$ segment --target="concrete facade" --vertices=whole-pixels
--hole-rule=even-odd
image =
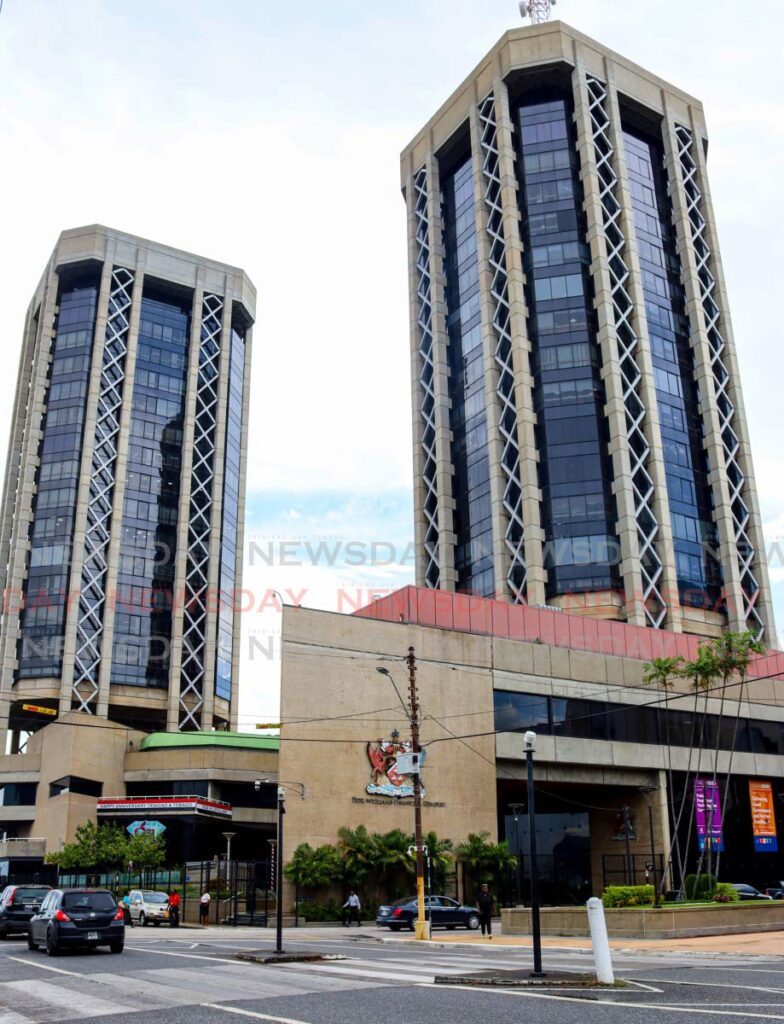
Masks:
[[[210,598],[219,592],[230,349],[233,329],[241,332],[244,342],[237,513],[244,502],[244,470],[255,289],[242,270],[98,225],[65,231],[61,236],[29,307],[22,348],[0,521],[0,577],[6,597],[0,639],[0,730],[4,752],[8,730],[13,751],[47,719],[22,711],[24,702],[46,707],[62,715],[73,709],[142,728],[201,729],[236,727],[239,622],[234,621],[230,695],[216,695],[217,601]],[[132,462],[131,414],[136,385],[142,303],[147,294],[173,296],[191,313],[182,433],[176,558],[169,583],[173,608],[167,686],[133,685],[116,679],[113,649],[119,605],[118,589],[127,481]],[[58,571],[66,574],[60,672],[20,673],[19,656],[36,517],[42,447],[53,365],[63,282],[78,274],[92,275],[97,288],[80,442],[72,531],[64,540],[71,552]],[[240,513],[236,538],[235,587],[241,587],[243,518]],[[183,634],[192,654],[183,660]],[[220,598],[232,604],[233,593]]]
[[[489,447],[495,596],[508,601],[559,605],[582,614],[713,637],[726,628],[776,635],[747,427],[705,165],[707,131],[702,103],[558,20],[507,32],[405,148],[401,157],[401,183],[408,209],[417,584],[437,589],[456,590],[452,439],[448,410],[462,400],[449,389],[447,316],[444,276],[445,244],[441,174],[458,147],[472,155],[486,384],[484,392]],[[512,103],[558,79],[572,105],[599,351],[605,390],[606,455],[611,462],[620,583],[616,590],[549,593],[545,562],[538,423],[533,401],[535,332],[527,302],[531,287],[523,267],[521,176]],[[721,598],[700,608],[683,602],[679,584],[649,330],[622,129],[621,108],[645,119],[664,152],[700,407],[722,582]],[[510,402],[517,422],[509,442],[519,451],[513,500],[504,500],[504,475],[498,424]],[[507,394],[499,383],[499,348],[508,334],[514,388]],[[517,575],[510,563],[510,536],[520,519],[523,531]]]

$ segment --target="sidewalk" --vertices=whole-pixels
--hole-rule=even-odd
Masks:
[[[679,939],[630,940],[620,939],[610,940],[610,946],[615,949],[671,952],[675,951],[711,953],[740,953],[752,955],[784,956],[784,931],[698,937]],[[441,935],[440,931],[435,931],[430,943],[441,945],[455,944],[530,948],[533,942],[529,936],[506,936],[496,933],[492,940],[479,937],[474,933],[448,933]],[[541,940],[544,948],[562,948],[591,949],[589,938],[546,937]],[[416,941],[412,939],[397,940],[393,941]]]

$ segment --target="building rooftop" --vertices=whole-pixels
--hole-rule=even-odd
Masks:
[[[377,600],[353,613],[357,616],[391,622],[400,622],[578,650],[646,661],[661,657],[680,657],[693,660],[702,638],[688,634],[681,634],[544,608],[510,604],[500,601],[420,587],[409,586]],[[784,677],[784,653],[773,650],[768,654],[755,658],[749,671],[749,677]]]
[[[280,747],[280,738],[276,735],[264,735],[260,736],[246,733],[220,731],[194,732],[164,732],[152,733],[141,741],[139,749],[144,750],[171,748],[206,747],[226,747],[272,751],[278,751]]]

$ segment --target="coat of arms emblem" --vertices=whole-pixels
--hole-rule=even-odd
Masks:
[[[397,760],[399,755],[411,753],[412,745],[410,741],[402,741],[397,730],[394,730],[389,740],[380,739],[367,744],[367,754],[371,767],[371,780],[366,789],[367,794],[397,798],[412,798],[414,794],[413,776],[403,775],[398,771]],[[420,792],[424,797],[424,786]]]

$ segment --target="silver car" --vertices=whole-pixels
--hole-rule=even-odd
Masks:
[[[138,924],[142,926],[152,923],[157,927],[163,922],[169,922],[169,899],[166,893],[144,890],[131,890],[129,910],[132,925]]]

